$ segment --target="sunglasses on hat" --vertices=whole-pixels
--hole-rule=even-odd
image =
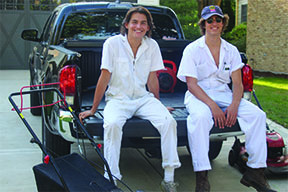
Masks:
[[[208,24],[209,24],[213,23],[214,19],[211,17],[206,20]],[[219,17],[216,17],[215,19],[216,23],[221,23],[222,21],[223,20]]]

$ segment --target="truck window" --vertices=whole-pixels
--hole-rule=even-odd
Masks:
[[[77,12],[73,13],[67,18],[63,28],[61,37],[60,39],[62,42],[66,40],[86,40],[107,39],[108,37],[116,35],[120,33],[120,28],[123,20],[125,16],[126,12]],[[152,39],[162,39],[166,37],[169,37],[174,39],[178,39],[178,34],[176,28],[172,19],[168,15],[158,14],[152,14],[153,20],[155,27],[152,34]]]
[[[126,13],[110,13],[105,12],[101,13],[97,12],[78,12],[76,13],[72,13],[66,20],[61,36],[61,40],[74,40],[101,39],[105,39],[109,37],[120,33],[120,29],[122,21]]]
[[[42,37],[42,41],[45,42],[49,42],[50,39],[53,33],[53,28],[54,30],[53,26],[57,15],[57,12],[54,12],[53,15],[51,15],[47,21],[47,22],[44,27]]]
[[[152,34],[152,38],[155,39],[163,39],[167,38],[172,39],[179,39],[178,33],[174,23],[170,16],[161,14],[152,14],[154,25],[155,27]]]

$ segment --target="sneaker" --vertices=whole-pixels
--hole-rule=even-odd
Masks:
[[[161,183],[161,188],[163,192],[177,192],[176,186],[177,188],[178,184],[179,183],[175,183],[171,181],[172,182],[165,182],[164,179]]]
[[[258,191],[265,192],[276,192],[276,191],[272,189],[266,180],[266,178],[264,172],[265,169],[263,168],[257,169],[247,168],[247,169],[242,178],[240,181],[242,184],[248,187],[250,187],[250,186],[254,188]]]

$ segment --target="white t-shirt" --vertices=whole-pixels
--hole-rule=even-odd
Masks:
[[[231,81],[230,77],[231,77],[232,72],[238,70],[236,69],[242,68],[244,64],[242,63],[240,55],[236,47],[222,39],[221,40],[220,54],[219,63],[218,69],[210,51],[208,47],[205,42],[205,36],[204,36],[189,44],[184,50],[177,76],[181,81],[186,82],[186,77],[193,77],[198,80],[198,84],[206,93],[212,91],[230,91],[228,85]]]
[[[111,74],[111,78],[109,83],[108,88],[105,94],[107,101],[111,99],[136,99],[142,97],[150,93],[146,89],[147,80],[150,72],[159,70],[164,68],[163,60],[161,54],[160,49],[156,41],[152,39],[145,36],[142,40],[142,42],[137,52],[136,58],[135,59],[131,48],[129,44],[126,36],[121,35],[117,35],[107,39],[103,46],[102,60],[101,69],[107,69]]]

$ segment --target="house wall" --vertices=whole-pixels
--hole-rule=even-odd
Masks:
[[[288,0],[248,0],[247,37],[247,50],[246,52],[249,59],[249,62],[252,66],[254,70],[264,72],[270,72],[284,74],[288,74],[288,6]]]

